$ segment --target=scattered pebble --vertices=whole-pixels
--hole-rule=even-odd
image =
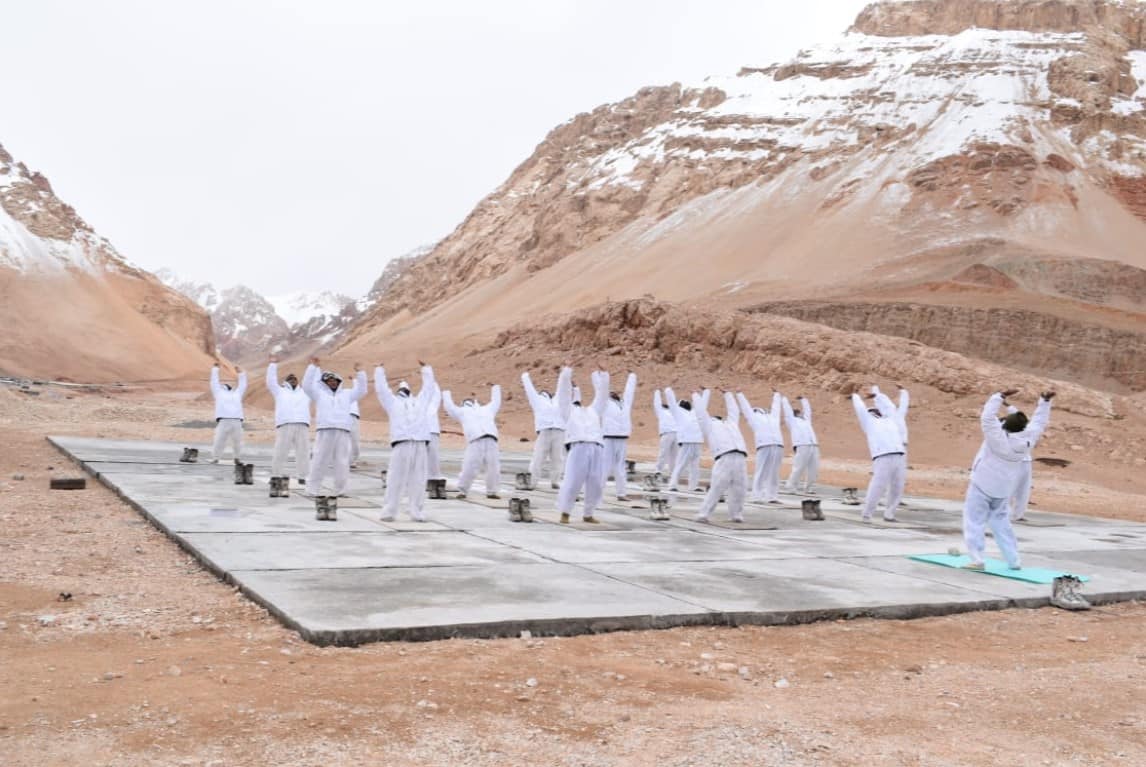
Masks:
[[[834,674],[832,672],[828,671],[823,674],[824,679],[832,679],[834,678]]]
[[[538,680],[532,677],[527,679],[525,683],[527,687],[534,688],[538,686]]]
[[[166,672],[168,676],[178,677],[182,675],[182,670],[178,665],[173,665],[168,668]]]
[[[16,473],[11,475],[12,480],[17,481],[23,481],[25,478],[24,474]]]
[[[1084,636],[1067,636],[1067,641],[1071,642],[1080,643],[1084,643],[1088,641],[1088,637]]]
[[[109,671],[104,673],[103,678],[106,681],[110,681],[123,678],[124,675],[122,673],[114,672]]]
[[[790,685],[789,681],[785,678],[782,678],[774,682],[774,687],[781,689],[788,688]]]
[[[717,664],[717,670],[723,672],[733,672],[738,671],[738,667],[736,664],[728,662],[721,662]]]
[[[424,699],[418,701],[416,705],[419,708],[434,710],[438,709],[438,704],[431,701],[425,700]]]
[[[47,627],[55,625],[57,621],[57,616],[48,614],[38,616],[37,620],[39,625]]]
[[[740,666],[737,673],[743,679],[750,679],[750,669],[746,666]]]

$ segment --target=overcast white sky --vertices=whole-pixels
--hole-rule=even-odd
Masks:
[[[626,97],[644,85],[699,82],[706,76],[787,59],[799,49],[840,35],[867,0],[486,0],[423,0],[405,3],[355,0],[0,0],[0,141],[16,158],[49,177],[57,193],[130,259],[148,269],[170,266],[184,276],[225,287],[241,282],[269,295],[302,289],[334,289],[356,296],[366,292],[388,259],[449,234],[479,200],[505,179],[553,127],[577,113]]]

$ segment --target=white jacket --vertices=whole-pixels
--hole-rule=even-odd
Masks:
[[[427,409],[427,427],[431,435],[440,435],[442,431],[440,423],[440,413],[442,405],[442,393],[439,384],[435,381],[433,389]]]
[[[908,428],[906,422],[910,399],[908,391],[904,389],[899,389],[899,400],[898,405],[892,402],[889,396],[880,391],[879,386],[873,386],[871,390],[875,397],[875,405],[885,417],[894,416],[898,421],[904,445],[908,445]]]
[[[455,404],[449,390],[442,392],[443,403],[447,413],[461,424],[466,441],[471,442],[486,436],[497,439],[499,435],[496,423],[496,416],[501,406],[501,390],[500,385],[494,385],[491,389],[491,401],[485,405],[464,405],[460,407]]]
[[[522,372],[521,379],[526,395],[534,415],[535,429],[538,433],[545,429],[564,429],[565,422],[559,411],[556,400],[551,396],[539,393],[535,387],[528,372]]]
[[[991,498],[1009,498],[1026,475],[1024,463],[1041,438],[1049,422],[1051,406],[1050,401],[1040,398],[1034,414],[1025,430],[1015,433],[1006,432],[998,417],[998,411],[1004,400],[1001,393],[995,393],[987,400],[981,415],[981,428],[986,442],[972,468],[971,483]]]
[[[729,392],[725,392],[726,419],[709,415],[708,406],[710,391],[706,389],[692,398],[694,412],[713,457],[718,458],[727,453],[737,451],[747,456],[747,448],[739,426],[740,410],[733,395]]]
[[[210,388],[215,400],[215,419],[244,419],[242,400],[247,388],[247,376],[244,371],[239,374],[236,387],[232,389],[227,388],[219,381],[219,370],[217,366],[213,366],[210,375]]]
[[[311,422],[311,400],[300,386],[292,388],[288,383],[279,383],[277,363],[272,362],[268,365],[266,373],[266,385],[275,402],[275,423],[276,427],[288,424],[305,424],[309,426]]]
[[[753,408],[743,392],[738,392],[736,398],[754,435],[754,444],[757,449],[769,446],[784,446],[784,441],[781,426],[781,395],[777,392],[773,393],[771,410],[762,412]]]
[[[671,387],[666,387],[665,394],[676,425],[677,444],[704,444],[704,437],[695,413],[680,407],[679,403]]]
[[[390,445],[406,441],[428,441],[430,433],[429,408],[432,403],[435,387],[434,375],[431,366],[425,366],[421,368],[422,384],[417,396],[399,396],[391,392],[383,366],[377,366],[374,372],[375,390],[377,398],[387,414],[390,425]]]
[[[321,370],[313,364],[307,366],[301,387],[315,404],[316,429],[338,429],[350,432],[353,427],[351,409],[368,391],[368,383],[365,371],[358,371],[351,386],[341,386],[334,392],[326,384],[321,382]]]
[[[805,398],[800,398],[802,412],[801,416],[796,416],[790,403],[786,397],[782,397],[781,403],[793,446],[795,447],[811,445],[818,445],[818,441],[812,425],[812,413],[810,402]]]
[[[626,384],[620,401],[613,400],[611,396],[605,410],[603,428],[606,437],[630,437],[632,432],[631,414],[634,401],[637,382],[636,373],[628,373]]]
[[[604,445],[603,417],[609,398],[609,373],[602,371],[596,371],[591,374],[594,391],[594,400],[590,406],[574,405],[573,401],[580,401],[580,391],[575,392],[572,382],[572,368],[564,367],[559,375],[557,387],[557,399],[559,411],[565,421],[565,444],[569,445],[579,442],[584,442]]]
[[[869,412],[866,404],[858,393],[852,393],[852,402],[861,427],[866,437],[870,454],[873,459],[888,454],[906,452],[898,416],[893,407],[889,414],[882,408],[877,407],[881,414],[880,418]]]
[[[654,391],[653,404],[654,410],[658,423],[658,434],[662,436],[666,434],[675,434],[677,429],[676,420],[673,416],[671,408],[662,400],[662,394],[659,388]]]

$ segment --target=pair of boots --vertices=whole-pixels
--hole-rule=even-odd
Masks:
[[[253,484],[253,474],[254,464],[244,463],[235,458],[234,467],[234,484],[242,484],[249,485]]]
[[[270,492],[269,497],[274,498],[286,498],[290,496],[289,483],[289,477],[284,476],[270,477]]]
[[[530,507],[530,500],[526,498],[511,498],[509,502],[509,517],[512,522],[533,522],[533,516]]]
[[[320,521],[337,521],[337,496],[315,496],[316,515],[316,519]]]

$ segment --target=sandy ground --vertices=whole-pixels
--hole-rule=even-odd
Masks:
[[[21,395],[0,389],[0,719],[0,765],[501,765],[519,763],[543,765],[1133,765],[1146,763],[1146,606],[1128,603],[1076,615],[1051,608],[954,616],[903,622],[859,620],[795,627],[678,629],[578,637],[384,644],[352,649],[310,647],[208,573],[95,482],[81,492],[48,491],[48,477],[76,471],[42,437],[54,432],[202,442],[211,432],[171,426],[210,414],[190,395]],[[912,482],[957,493],[966,476],[951,468],[920,466]],[[1141,513],[1141,497],[1071,479],[1046,491],[1048,499],[1067,499],[1083,486],[1097,496],[1137,498],[1133,515]],[[862,482],[863,462],[840,459],[828,473]],[[266,413],[253,413],[251,439],[270,438]],[[367,436],[383,437],[382,424],[368,424]]]

